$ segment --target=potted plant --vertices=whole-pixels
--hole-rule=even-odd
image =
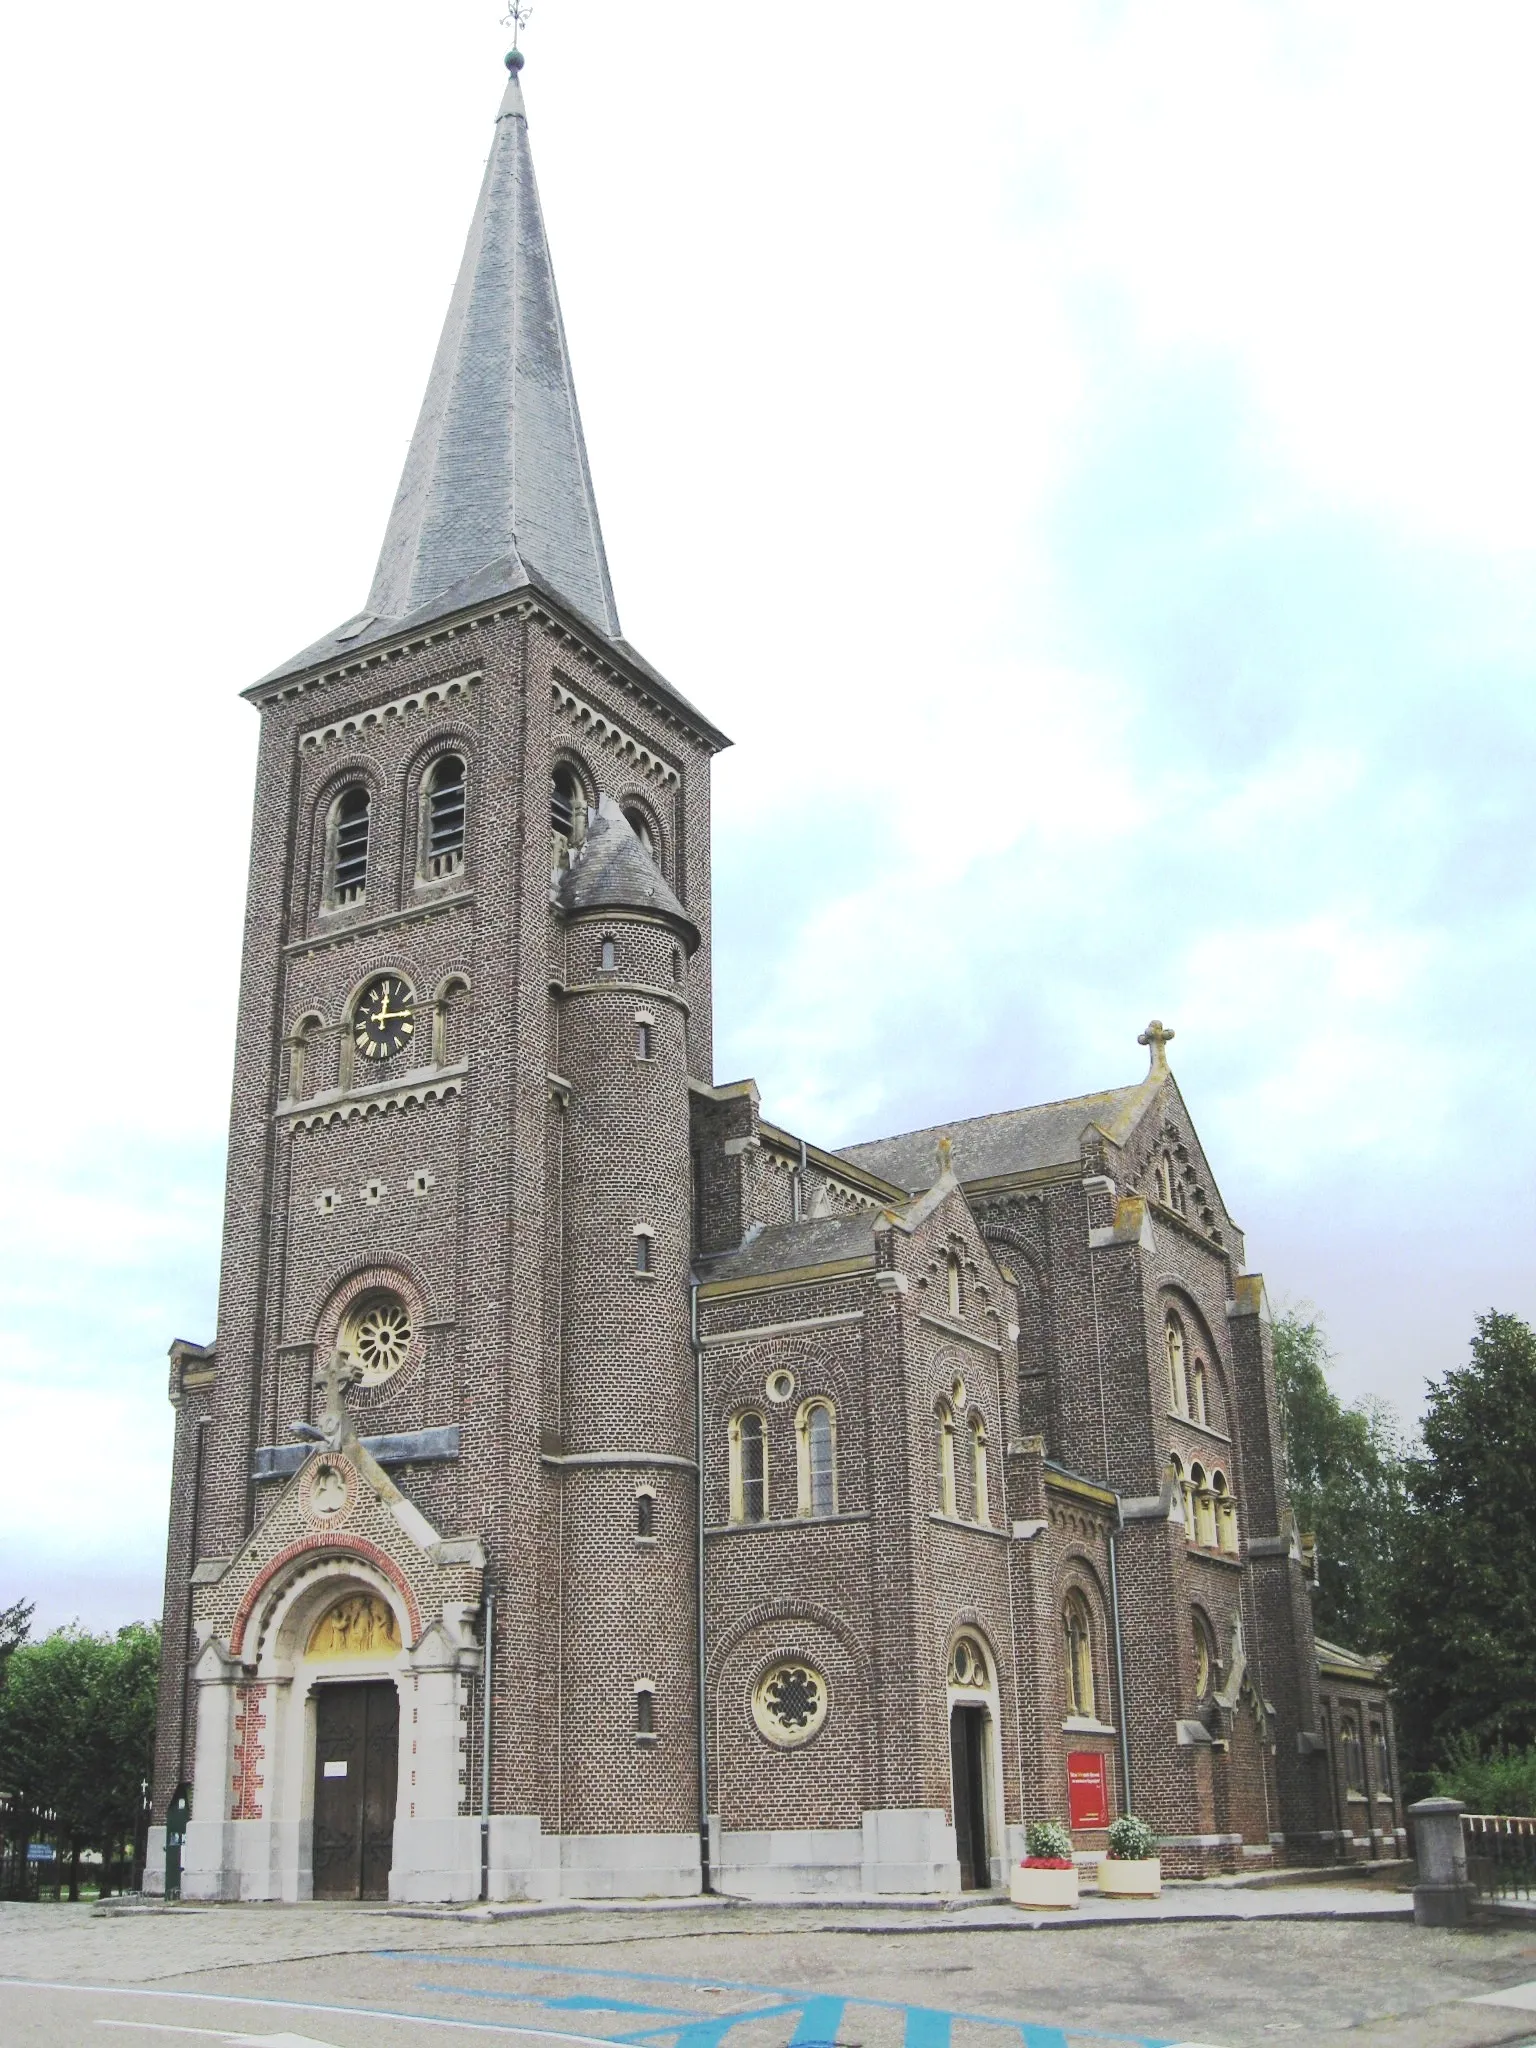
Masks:
[[[1069,1830],[1057,1821],[1032,1822],[1026,1830],[1026,1856],[1011,1872],[1010,1892],[1014,1904],[1033,1910],[1075,1909],[1078,1903],[1078,1879]]]
[[[1134,1816],[1123,1815],[1112,1824],[1109,1832],[1107,1853],[1099,1864],[1098,1887],[1102,1896],[1130,1898],[1158,1898],[1161,1890],[1161,1864],[1156,1852],[1156,1838],[1148,1825]]]

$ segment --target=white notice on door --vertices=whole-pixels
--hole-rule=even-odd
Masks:
[[[348,1765],[346,1760],[336,1761],[326,1760],[323,1765],[323,1776],[328,1779],[335,1778],[339,1779],[346,1778],[348,1774]]]

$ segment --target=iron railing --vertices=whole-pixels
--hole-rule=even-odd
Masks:
[[[1462,1816],[1469,1879],[1483,1899],[1530,1899],[1536,1895],[1536,1818],[1469,1814]]]

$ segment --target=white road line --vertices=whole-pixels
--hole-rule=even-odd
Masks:
[[[225,1994],[152,1990],[143,1988],[0,1978],[0,1990],[20,1990],[126,1998],[157,1999],[339,2017],[395,2021],[425,2027],[472,2032],[496,2036],[562,2042],[569,2048],[616,2048],[612,2039],[560,2031],[453,2020],[391,2010],[326,2005]]]
[[[154,2022],[139,2022],[97,2018],[96,2025],[121,2029],[167,2033],[212,2040],[225,2044],[225,2048],[337,2048],[337,2044],[317,2041],[314,2037],[285,2033],[278,2035],[255,2035],[215,2029],[189,2028]]]
[[[1536,1980],[1498,1992],[1486,1994],[1463,2001],[1536,2012]]]

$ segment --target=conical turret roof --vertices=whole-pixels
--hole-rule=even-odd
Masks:
[[[604,794],[590,817],[585,837],[572,866],[561,874],[556,895],[562,908],[569,912],[642,911],[664,918],[678,928],[692,955],[701,943],[699,932],[615,800]]]

